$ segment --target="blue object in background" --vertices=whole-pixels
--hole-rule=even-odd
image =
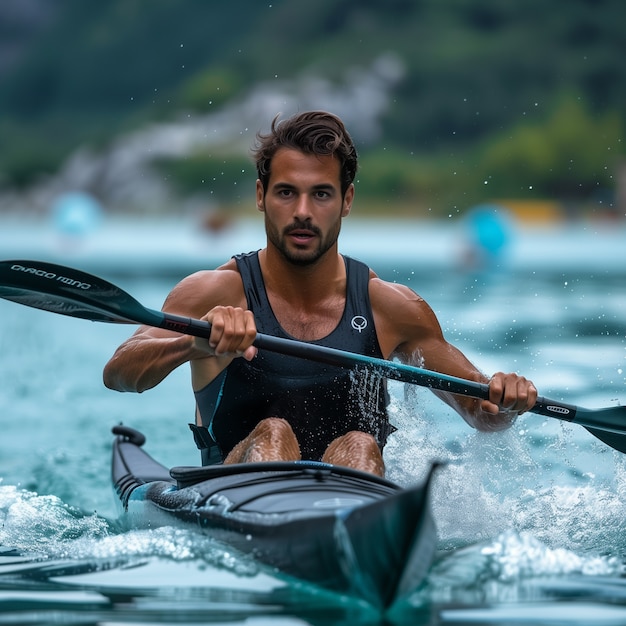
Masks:
[[[52,206],[52,219],[55,230],[61,235],[79,238],[92,233],[98,228],[102,220],[102,208],[96,199],[84,192],[68,192],[59,196]]]
[[[483,204],[472,208],[468,213],[465,220],[465,230],[464,234],[468,247],[466,260],[471,259],[475,265],[489,265],[501,261],[511,241],[513,232],[513,225],[507,210],[501,206],[489,204]]]

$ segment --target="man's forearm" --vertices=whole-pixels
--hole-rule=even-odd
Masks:
[[[182,335],[181,337],[148,339],[136,337],[131,338],[119,347],[105,367],[103,373],[103,381],[106,387],[116,391],[140,393],[157,385],[175,369],[190,359],[192,343],[190,337]]]

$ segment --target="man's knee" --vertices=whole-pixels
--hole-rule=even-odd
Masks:
[[[335,440],[338,444],[352,450],[376,452],[380,451],[377,441],[371,434],[360,431],[351,431]]]
[[[224,462],[227,463],[273,461],[292,461],[301,459],[299,444],[291,426],[285,419],[270,417],[259,422],[248,436],[235,446]]]
[[[262,420],[256,425],[252,432],[254,436],[285,438],[293,437],[295,440],[295,435],[291,426],[285,419],[276,417],[270,417]]]
[[[332,464],[350,467],[383,476],[385,470],[381,452],[376,439],[370,434],[359,431],[351,431],[334,440],[327,448],[322,460]]]

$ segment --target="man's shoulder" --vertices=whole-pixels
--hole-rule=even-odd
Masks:
[[[241,277],[233,260],[213,270],[201,270],[189,275],[180,281],[169,294],[167,301],[168,305],[179,310],[185,310],[196,315],[204,314],[211,308],[218,305],[245,306],[245,299]]]
[[[377,315],[404,323],[408,320],[424,319],[429,316],[431,311],[427,302],[418,294],[408,286],[390,282],[376,277],[370,279],[368,288],[372,309]]]
[[[371,303],[376,322],[376,327],[381,347],[385,355],[398,354],[411,355],[420,342],[435,337],[439,338],[441,333],[439,323],[433,311],[425,300],[408,286],[389,282],[378,278],[370,279],[369,290]]]
[[[178,283],[177,288],[184,290],[190,289],[194,289],[201,286],[205,288],[238,280],[240,280],[237,265],[234,259],[230,260],[214,269],[199,270],[187,276]]]
[[[405,285],[391,282],[382,279],[374,272],[370,269],[369,287],[370,297],[376,297],[380,298],[384,301],[391,301],[391,303],[404,300],[415,300],[424,301],[411,288]]]

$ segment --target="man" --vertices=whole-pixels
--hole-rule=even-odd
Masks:
[[[339,254],[337,241],[342,221],[351,211],[357,162],[356,150],[341,120],[326,112],[303,112],[279,123],[276,117],[268,135],[259,135],[255,155],[258,175],[256,186],[257,208],[264,214],[267,244],[260,252],[237,256],[216,270],[198,272],[182,280],[167,297],[163,311],[203,319],[213,324],[209,341],[143,326],[119,347],[103,371],[105,384],[115,390],[141,392],[156,385],[181,364],[189,361],[197,404],[195,438],[205,463],[313,459],[384,475],[382,450],[393,428],[388,421],[386,382],[371,372],[345,370],[258,350],[252,345],[257,331],[389,359],[418,360],[425,368],[463,378],[489,383],[489,400],[480,400],[436,392],[472,426],[483,431],[497,431],[510,427],[517,415],[533,407],[538,393],[531,382],[515,374],[496,373],[489,380],[463,354],[444,339],[438,320],[428,304],[407,287],[383,281],[367,266]]]

